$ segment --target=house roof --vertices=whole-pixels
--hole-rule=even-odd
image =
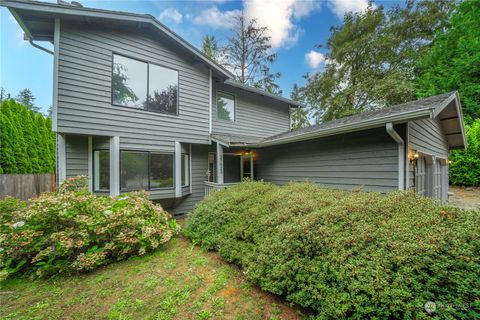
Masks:
[[[466,143],[460,101],[456,92],[451,92],[401,104],[387,108],[363,113],[315,125],[301,129],[289,131],[261,139],[257,142],[241,141],[244,145],[252,147],[264,147],[312,139],[322,137],[380,127],[390,122],[396,124],[426,118],[437,118],[440,122],[450,148],[466,148]],[[235,140],[240,140],[240,136]]]
[[[84,7],[79,4],[77,5],[66,2],[54,3],[25,0],[0,0],[0,5],[8,7],[20,25],[27,36],[34,40],[49,40],[50,34],[53,34],[53,23],[52,18],[59,18],[70,19],[81,18],[88,22],[95,20],[115,22],[124,22],[138,28],[140,25],[152,27],[180,45],[185,49],[217,72],[225,78],[232,78],[233,74],[212,60],[192,45],[151,15],[91,8]]]
[[[53,41],[54,18],[82,21],[89,23],[97,21],[113,24],[111,23],[123,24],[128,27],[135,29],[142,27],[147,27],[161,33],[191,54],[197,59],[209,66],[227,84],[269,98],[275,99],[280,102],[285,103],[293,107],[297,107],[301,106],[299,103],[283,97],[269,93],[263,90],[243,85],[233,80],[234,75],[222,66],[208,57],[194,46],[149,14],[142,14],[91,8],[84,7],[77,2],[70,3],[63,1],[56,3],[26,0],[0,0],[0,5],[8,8],[19,24],[29,39],[41,41]]]
[[[263,138],[251,136],[239,135],[230,134],[218,133],[213,132],[211,135],[211,139],[214,141],[219,143],[227,147],[248,146],[253,144],[257,144],[263,140]]]

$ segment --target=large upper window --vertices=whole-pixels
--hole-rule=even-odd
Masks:
[[[122,150],[120,156],[120,170],[120,183],[122,191],[139,190],[147,190],[163,188],[173,188],[174,184],[174,163],[173,154],[167,153],[148,152],[142,151],[130,151]]]
[[[224,120],[235,121],[235,97],[232,95],[221,92],[217,92],[217,117],[220,119]]]
[[[114,53],[113,58],[112,87],[112,103],[115,105],[138,108],[150,111],[174,114],[178,114],[178,72],[171,69],[115,54]]]

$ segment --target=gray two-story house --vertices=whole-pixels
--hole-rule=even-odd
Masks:
[[[329,187],[384,192],[414,188],[418,193],[446,200],[448,188],[448,150],[466,146],[460,102],[457,93],[450,93],[292,131],[290,127],[290,109],[302,107],[299,103],[235,82],[231,73],[207,57],[152,16],[86,8],[75,2],[58,4],[20,0],[2,0],[1,5],[8,8],[24,31],[26,39],[42,50],[41,41],[53,42],[53,127],[57,135],[57,175],[59,181],[78,175],[87,175],[90,179],[90,191],[115,196],[127,191],[143,189],[149,192],[151,199],[160,201],[175,213],[186,213],[211,190],[237,183],[244,178],[261,179],[279,184],[307,180]]]

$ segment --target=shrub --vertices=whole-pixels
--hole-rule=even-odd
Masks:
[[[42,194],[39,198],[30,200],[27,206],[19,201],[10,198],[0,201],[1,216],[0,243],[0,269],[4,276],[19,274],[29,274],[35,277],[43,277],[63,273],[89,271],[111,262],[121,260],[133,255],[141,255],[156,248],[170,239],[177,231],[175,220],[171,220],[169,215],[160,205],[152,203],[145,192],[134,192],[115,197],[107,197],[97,196],[81,188],[81,182],[85,179],[81,178],[69,180],[59,188],[65,192]]]
[[[301,306],[313,309],[321,319],[336,318],[419,319],[428,318],[424,305],[429,300],[437,303],[436,315],[440,318],[473,318],[479,316],[480,300],[480,213],[439,206],[429,199],[410,193],[395,192],[385,196],[375,193],[341,191],[321,188],[312,183],[295,183],[280,187],[265,182],[245,182],[236,186],[215,192],[198,204],[184,227],[186,236],[206,249],[217,250],[224,258],[241,266],[249,279],[260,285],[262,289],[280,295]]]
[[[71,191],[88,191],[88,177],[83,175],[79,175],[81,176],[72,177],[65,180],[61,183],[58,189],[59,193],[63,193]]]

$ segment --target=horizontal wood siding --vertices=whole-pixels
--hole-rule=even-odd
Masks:
[[[423,119],[409,122],[409,148],[415,150],[444,158],[448,158],[448,147],[446,138],[442,130],[441,125],[437,119]]]
[[[204,183],[207,178],[206,174],[207,170],[208,152],[214,151],[214,146],[192,145],[192,194],[186,196],[178,201],[177,206],[171,210],[173,214],[183,214],[192,211],[197,202],[201,201],[204,197],[205,193],[205,187]]]
[[[398,190],[398,146],[386,132],[384,128],[379,128],[366,131],[313,140],[266,148],[257,151],[257,177],[277,184],[283,184],[293,181],[309,181],[318,183],[327,187],[346,189],[361,187],[365,190],[384,192]]]
[[[109,136],[119,136],[121,149],[157,150],[174,151],[174,140],[195,143],[208,143],[208,102],[209,88],[208,71],[202,65],[193,63],[193,59],[182,56],[159,41],[144,36],[139,32],[119,31],[91,26],[69,24],[64,23],[61,25],[59,61],[58,98],[58,132]],[[113,52],[161,65],[178,70],[179,74],[179,115],[169,115],[116,106],[111,105],[111,88],[112,56]]]
[[[66,146],[66,174],[67,178],[74,177],[80,175],[88,175],[88,140],[87,136],[81,136],[67,135],[65,140]]]
[[[289,130],[290,123],[289,112],[289,108],[284,105],[280,105],[271,99],[262,97],[257,95],[219,84],[215,84],[213,92],[213,131],[221,133],[252,136],[265,137],[284,132]],[[218,119],[216,105],[216,90],[235,95],[235,122]]]

